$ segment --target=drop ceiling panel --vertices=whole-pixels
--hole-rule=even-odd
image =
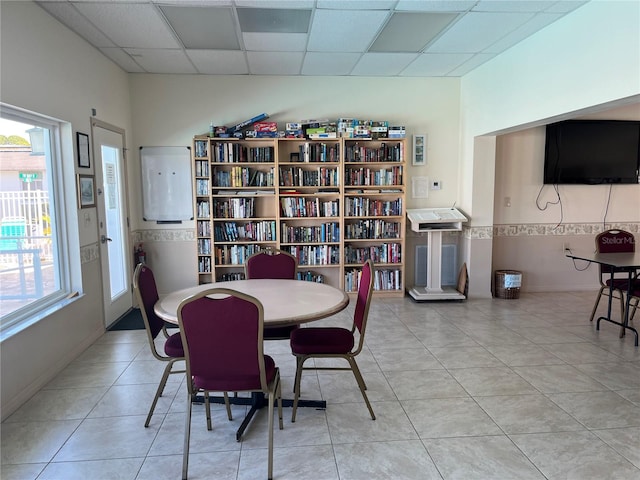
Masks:
[[[305,51],[307,39],[307,34],[283,33],[243,33],[242,35],[244,46],[248,51]]]
[[[364,52],[372,42],[388,16],[386,11],[357,11],[317,10],[314,19],[310,34],[308,47],[308,51]]]
[[[221,75],[241,75],[248,74],[249,70],[244,52],[236,51],[202,50],[187,50],[186,53],[200,74]]]
[[[473,7],[472,11],[495,12],[539,12],[551,7],[558,2],[555,0],[481,0]]]
[[[285,33],[307,33],[309,30],[309,23],[311,15],[311,10],[289,9],[249,8],[238,8],[237,13],[240,26],[242,32]]]
[[[133,58],[122,49],[118,47],[112,48],[104,47],[99,50],[109,58],[122,68],[129,72],[134,73],[143,73],[146,71],[132,59]]]
[[[399,0],[395,8],[398,11],[418,11],[441,12],[465,12],[471,9],[477,2],[477,0],[435,0],[427,1],[405,0]]]
[[[431,54],[422,54],[403,71],[401,72],[400,76],[447,76],[453,70],[461,65],[472,57],[472,54]]]
[[[396,76],[402,71],[413,61],[417,58],[419,54],[415,53],[389,54],[391,53],[366,53],[360,60],[354,68],[353,73],[357,75],[368,76]]]
[[[192,74],[197,73],[195,69],[184,52],[181,50],[166,50],[154,49],[150,50],[138,49],[125,49],[126,52],[132,56],[139,65],[143,67],[146,72],[151,73],[186,74]]]
[[[421,52],[431,40],[440,34],[442,30],[456,18],[457,14],[445,13],[427,13],[405,12],[396,12],[388,21],[370,48],[369,52]]]
[[[162,6],[161,10],[180,39],[184,47],[188,49],[206,49],[239,50],[240,46],[235,28],[235,22],[232,10],[228,8],[196,7],[186,7]]]
[[[342,9],[347,10],[362,10],[364,8],[371,10],[391,10],[396,2],[395,0],[370,0],[366,1],[362,0],[318,0],[317,5],[317,9],[331,9],[338,10]]]
[[[266,75],[298,75],[300,72],[304,55],[302,52],[247,52],[247,57],[249,64],[249,69],[251,74]]]
[[[79,12],[71,3],[58,3],[50,2],[43,5],[43,8],[64,24],[68,25],[79,35],[96,47],[112,47],[116,45],[113,42],[85,18]]]
[[[106,35],[117,45],[122,47],[143,48],[176,48],[180,46],[169,28],[162,18],[157,9],[152,4],[114,4],[92,3],[75,3],[76,8],[101,31]]]
[[[525,23],[534,16],[529,13],[469,13],[458,21],[429,47],[424,51],[432,53],[479,53]]]
[[[305,56],[302,69],[302,74],[316,76],[331,75],[340,76],[349,75],[360,58],[362,54],[358,53],[313,52],[308,52]]]

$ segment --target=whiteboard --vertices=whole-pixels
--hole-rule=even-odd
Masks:
[[[143,217],[144,221],[175,222],[193,219],[193,214],[190,147],[140,147],[143,201]]]

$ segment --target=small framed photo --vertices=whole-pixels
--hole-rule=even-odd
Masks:
[[[78,166],[84,168],[90,168],[90,158],[89,139],[88,135],[80,132],[76,132],[78,162]]]
[[[86,208],[95,207],[95,184],[93,175],[78,175],[78,192],[79,204],[80,208]]]
[[[415,166],[419,166],[426,165],[426,134],[417,134],[413,136],[413,160],[412,164]]]

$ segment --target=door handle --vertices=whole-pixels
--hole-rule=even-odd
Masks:
[[[112,240],[111,238],[104,236],[106,235],[101,235],[100,240],[101,243],[111,242]]]

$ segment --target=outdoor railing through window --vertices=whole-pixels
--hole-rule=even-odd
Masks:
[[[26,191],[0,192],[0,300],[2,304],[2,316],[10,313],[29,303],[53,292],[56,288],[53,272],[53,257],[48,192],[40,190]]]

